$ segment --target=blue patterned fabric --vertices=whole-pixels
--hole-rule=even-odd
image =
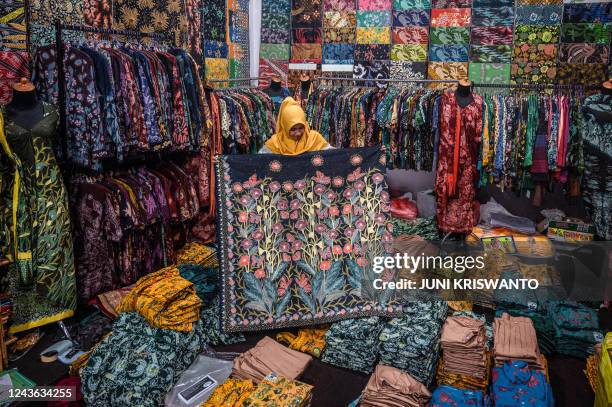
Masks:
[[[354,55],[355,45],[351,44],[324,44],[323,47],[323,64],[352,64],[354,60]]]
[[[492,378],[491,399],[496,407],[530,406],[536,407],[554,407],[554,401],[552,389],[548,383],[543,372],[533,370],[529,369],[527,362],[521,361],[506,362],[502,367],[497,367],[493,369]]]

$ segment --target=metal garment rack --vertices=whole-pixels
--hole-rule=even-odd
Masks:
[[[596,88],[596,86],[575,84],[571,85],[561,84],[495,84],[479,83],[475,83],[471,86],[481,88],[487,88],[510,89],[542,90],[552,89],[554,90],[558,89],[569,90],[582,90]]]
[[[247,77],[245,78],[240,78],[222,79],[218,79],[208,80],[205,82],[210,84],[219,83],[227,83],[244,82],[248,82],[250,87],[252,81],[258,81],[262,79],[267,79],[264,77]],[[222,87],[214,88],[217,90],[242,88],[240,87],[234,87],[231,86],[227,87]]]
[[[64,62],[64,52],[63,31],[73,31],[95,33],[103,34],[107,36],[122,36],[139,39],[148,38],[163,40],[168,38],[167,33],[150,33],[128,30],[106,29],[82,25],[65,25],[57,18],[54,25],[55,27],[55,35],[56,39],[55,43],[58,79],[59,117],[60,123],[60,133],[62,152],[65,161],[67,157],[66,116],[66,80]]]
[[[341,81],[364,82],[370,82],[393,83],[421,83],[425,84],[432,83],[450,83],[452,84],[460,82],[457,80],[452,79],[446,80],[422,79],[383,79],[361,78],[335,77],[326,77],[318,76],[312,80],[316,82],[327,81]]]

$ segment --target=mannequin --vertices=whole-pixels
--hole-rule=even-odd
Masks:
[[[12,100],[6,107],[7,117],[15,124],[25,129],[30,130],[43,118],[44,114],[43,104],[38,99],[36,94],[34,85],[25,78],[21,78],[21,80],[13,85],[13,96]]]
[[[276,75],[271,78],[271,83],[264,91],[271,99],[273,103],[275,112],[275,116],[277,115],[281,104],[284,99],[289,96],[289,92],[287,88],[282,86],[281,77]]]
[[[455,93],[456,98],[457,102],[461,108],[465,108],[471,103],[472,103],[474,99],[472,93],[471,86],[472,88],[472,81],[465,79],[460,79],[457,89]]]
[[[311,83],[311,79],[309,75],[304,73],[300,75],[300,79],[301,85],[302,95],[306,95],[306,97],[308,97],[310,90]]]

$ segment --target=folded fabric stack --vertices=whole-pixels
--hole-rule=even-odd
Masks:
[[[536,333],[531,319],[524,317],[512,317],[505,312],[500,318],[495,318],[494,327],[494,357],[496,366],[503,366],[506,361],[513,361],[518,360],[527,362],[530,368],[542,371],[546,371],[546,366],[538,346]]]
[[[464,316],[462,317],[467,317],[479,320],[483,322],[484,324],[486,335],[487,340],[486,345],[487,349],[492,349],[493,345],[493,325],[486,319],[485,315],[471,311],[456,311],[452,313],[452,316],[457,317]]]
[[[482,380],[487,376],[486,334],[484,321],[464,316],[452,316],[447,319],[443,326],[441,338],[441,344],[444,361],[444,372],[472,377]]]
[[[491,369],[492,360],[490,352],[486,352],[486,368],[487,374],[481,379],[471,376],[453,373],[450,373],[445,367],[445,361],[443,355],[440,359],[437,370],[436,379],[438,385],[447,385],[458,388],[472,390],[479,390],[486,391],[489,384],[489,373]]]
[[[496,407],[512,407],[520,405],[527,405],[543,407],[554,407],[554,402],[552,390],[545,376],[541,371],[530,369],[528,362],[516,360],[504,362],[503,366],[494,368],[492,375],[491,397]]]
[[[196,242],[187,243],[187,244],[177,252],[176,259],[177,264],[197,264],[206,267],[218,267],[217,251],[213,248]]]
[[[480,407],[490,407],[490,402],[489,398],[484,392],[477,390],[471,390],[461,389],[447,385],[443,385],[438,387],[433,391],[430,406],[435,407],[455,407],[459,406]]]
[[[594,346],[602,342],[604,337],[599,328],[598,316],[596,311],[576,302],[568,301],[562,302],[549,303],[549,312],[550,318],[553,322],[555,331],[555,348],[558,353],[581,358],[585,358],[594,353]]]
[[[516,317],[520,316],[530,318],[533,322],[537,337],[538,343],[541,353],[548,355],[552,354],[555,349],[555,330],[551,319],[544,308],[535,304],[531,307],[527,307],[516,304],[507,304],[498,304],[496,311],[496,317],[501,317],[504,312]]]
[[[188,368],[198,355],[207,349],[206,340],[199,322],[195,323],[192,330],[187,332],[152,327],[144,317],[134,312],[121,313],[114,323],[112,333],[106,337],[94,348],[86,365],[81,370],[82,390],[87,406],[122,407],[127,405],[140,406],[156,406],[163,405],[163,399],[186,368]]]
[[[133,288],[123,299],[117,310],[119,313],[136,311],[145,317],[152,326],[162,329],[170,329],[180,331],[191,331],[194,323],[200,319],[201,300],[197,295],[193,283],[181,277],[179,269],[175,267],[167,267],[140,279]]]
[[[402,235],[416,235],[426,240],[432,241],[439,240],[439,234],[434,217],[430,217],[426,218],[419,218],[409,221],[399,218],[392,218],[393,234],[396,237]]]
[[[367,317],[369,318],[350,319],[337,322],[333,324],[327,332],[325,337],[326,347],[321,360],[326,363],[366,373],[370,373],[373,371],[377,358],[379,346],[379,335],[383,327],[384,323],[379,317]]]
[[[282,343],[286,343],[289,347],[291,349],[310,354],[315,357],[319,358],[325,347],[325,335],[328,329],[327,327],[325,328],[310,328],[300,329],[296,335],[289,332],[281,332],[276,335],[276,340]]]
[[[375,370],[362,394],[360,406],[363,407],[393,406],[402,407],[426,407],[431,397],[431,394],[426,387],[411,376],[398,369],[389,366],[377,365]]]
[[[219,281],[219,268],[206,267],[196,264],[184,264],[178,266],[180,276],[194,284],[197,296],[199,297],[203,305],[210,305],[218,293]]]
[[[430,302],[416,302],[405,305],[404,314],[401,318],[394,318],[387,322],[380,334],[380,363],[398,368],[408,373],[427,387],[432,383],[435,373],[440,343],[440,332],[448,311],[448,305],[440,300]]]
[[[232,378],[241,379],[249,379],[258,383],[271,373],[290,379],[296,379],[300,377],[305,370],[313,358],[300,352],[289,349],[268,337],[264,337],[254,347],[243,353],[235,359],[232,371]]]
[[[236,406],[263,407],[269,406],[284,407],[304,407],[309,405],[311,399],[313,386],[272,374],[266,377],[256,386],[252,380],[229,379],[216,388],[207,401],[203,403],[200,407],[232,407]]]

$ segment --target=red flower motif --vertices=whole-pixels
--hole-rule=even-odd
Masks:
[[[330,184],[331,179],[329,178],[331,177],[326,176],[321,172],[320,171],[316,171],[316,175],[313,178],[313,180],[317,183],[326,185]]]
[[[278,201],[277,205],[278,209],[283,210],[287,210],[289,207],[289,203],[286,199],[282,199]]]
[[[382,174],[378,173],[372,176],[372,179],[375,184],[379,184],[384,181],[384,177]]]
[[[281,171],[282,167],[282,165],[278,160],[274,160],[270,162],[269,166],[270,170],[274,172],[278,172]]]
[[[344,180],[343,178],[338,176],[339,177],[334,177],[332,182],[335,187],[340,187],[344,184]]]
[[[326,191],[326,187],[325,186],[321,184],[317,184],[314,188],[315,195],[316,194],[320,196]]]
[[[331,265],[331,263],[330,262],[325,260],[320,262],[319,267],[320,269],[326,271],[330,269]]]
[[[308,294],[312,292],[312,288],[309,280],[307,276],[303,273],[301,274],[300,274],[299,278],[296,282],[298,285],[300,287]]]
[[[356,154],[352,156],[351,156],[350,160],[352,165],[356,166],[361,164],[363,162],[363,158],[360,155]]]
[[[356,168],[352,173],[348,175],[347,179],[349,182],[353,182],[364,177],[366,174],[361,172],[361,170],[360,168]]]
[[[281,187],[280,183],[276,181],[274,181],[269,184],[269,189],[273,192],[277,192]]]
[[[301,203],[300,204],[300,200],[296,199],[295,199],[291,201],[290,206],[291,209],[294,210],[299,208]]]
[[[242,184],[237,182],[232,185],[232,188],[233,192],[238,193],[242,192],[243,190]]]
[[[262,181],[257,179],[257,175],[255,174],[253,174],[249,179],[249,180],[244,182],[242,186],[246,189],[250,189],[255,187],[261,184]]]
[[[291,243],[295,241],[295,237],[292,234],[288,233],[287,232],[286,237],[287,241]]]
[[[324,164],[324,160],[322,156],[318,155],[316,155],[311,159],[311,163],[315,166],[321,166]]]
[[[289,192],[293,191],[293,187],[294,188],[292,183],[288,181],[287,181],[282,184],[283,189],[287,192]]]
[[[298,252],[293,253],[292,258],[293,261],[297,261],[301,260],[302,256],[302,252],[300,251],[296,251]]]
[[[337,216],[341,213],[340,212],[337,206],[333,206],[329,208],[329,214],[332,216]]]
[[[294,187],[299,190],[303,190],[306,186],[306,181],[302,180],[299,180],[294,183]]]
[[[288,211],[281,211],[280,216],[281,214],[281,219],[285,220],[289,219],[289,215],[290,216]]]
[[[356,260],[357,264],[361,267],[363,268],[367,266],[368,264],[368,260],[366,258],[362,257],[358,257]]]
[[[261,230],[257,230],[252,233],[252,238],[257,241],[260,241],[264,236],[263,232]]]
[[[257,199],[263,195],[263,192],[258,188],[253,188],[251,191],[251,196],[255,199]]]
[[[296,229],[300,230],[304,230],[306,227],[307,226],[307,222],[303,220],[300,220],[295,223],[295,225]]]
[[[254,273],[254,275],[256,278],[261,280],[262,279],[266,276],[265,271],[261,268],[259,269],[257,269]]]
[[[352,213],[352,205],[350,204],[345,204],[342,210],[343,214],[348,215]]]
[[[295,220],[297,220],[299,217],[299,212],[297,211],[292,211],[290,214],[290,219]]]
[[[352,253],[353,249],[353,247],[351,243],[346,243],[344,246],[343,251],[345,254],[349,254]]]
[[[241,223],[244,223],[248,221],[248,213],[246,212],[239,212],[239,214],[238,218]]]
[[[246,255],[242,255],[244,256],[241,256],[238,264],[242,267],[248,267],[250,264],[250,256]]]
[[[279,281],[277,292],[279,296],[284,296],[286,291],[289,287],[291,283],[291,279],[286,276],[282,276]]]
[[[333,254],[335,255],[339,255],[343,253],[343,250],[341,246],[339,245],[334,245],[332,249]]]

